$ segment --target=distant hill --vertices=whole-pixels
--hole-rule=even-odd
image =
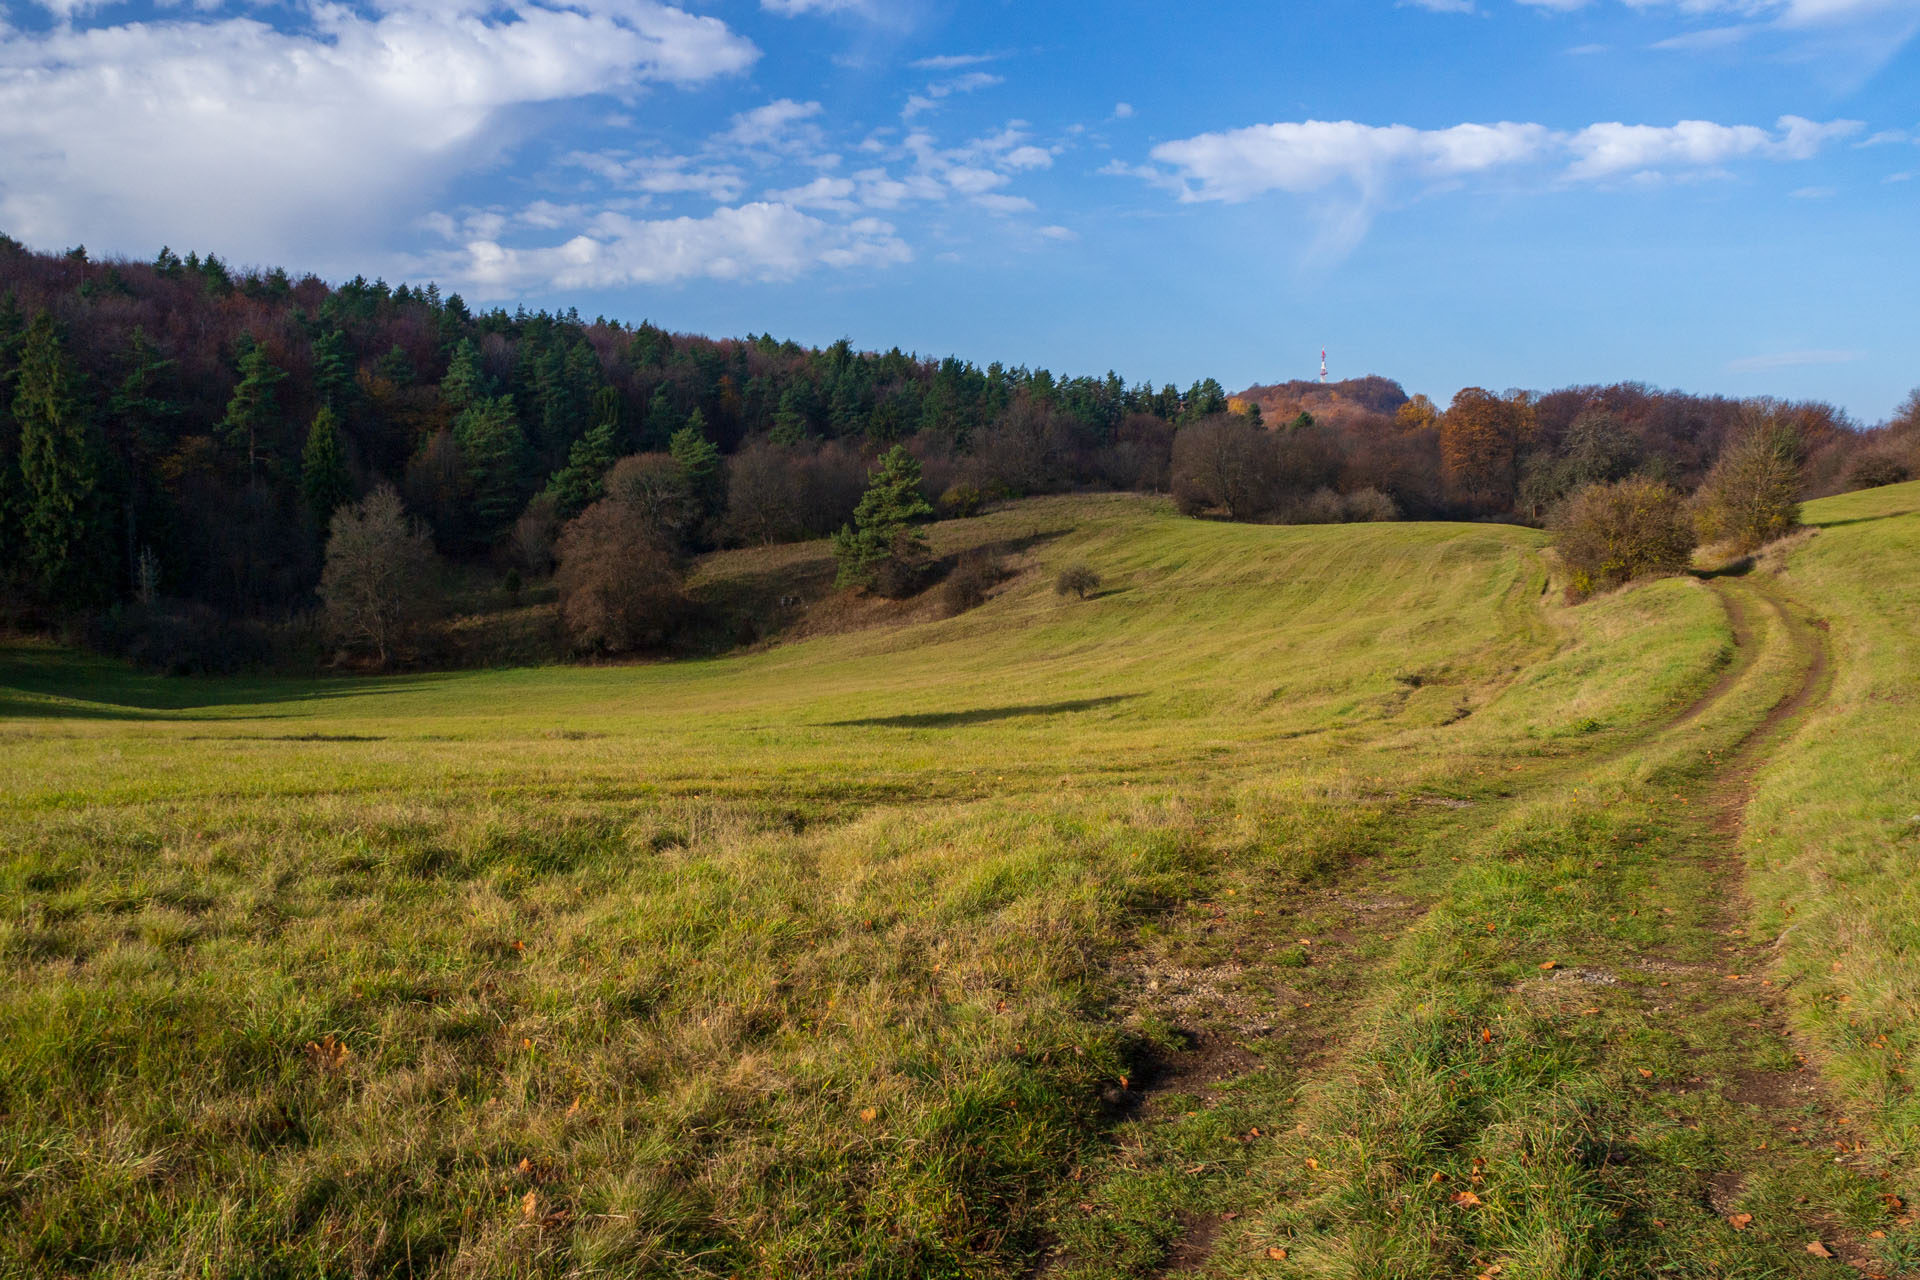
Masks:
[[[1353,410],[1391,414],[1410,399],[1401,384],[1377,374],[1324,384],[1309,380],[1295,380],[1273,385],[1256,384],[1237,394],[1232,399],[1259,404],[1263,418],[1269,422],[1292,420],[1305,410],[1319,420],[1337,418]]]

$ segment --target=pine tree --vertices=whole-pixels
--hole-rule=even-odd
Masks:
[[[870,478],[870,484],[855,511],[854,522],[834,535],[833,542],[838,569],[835,586],[870,585],[886,563],[909,564],[926,556],[928,551],[925,537],[912,527],[912,522],[933,515],[933,509],[921,493],[922,467],[903,447],[897,445],[884,456]]]
[[[478,350],[471,338],[463,339],[455,349],[447,372],[440,385],[440,395],[443,404],[452,415],[459,416],[488,395],[488,389]]]
[[[724,505],[724,480],[719,449],[706,437],[706,421],[702,411],[696,407],[684,427],[673,435],[668,450],[686,477],[689,492],[707,516],[716,515]]]
[[[351,486],[344,446],[339,433],[337,416],[331,407],[324,405],[318,411],[309,431],[303,451],[301,485],[303,499],[317,526],[322,529],[327,528],[333,513],[351,498]]]
[[[662,385],[654,393],[649,404],[644,424],[642,446],[648,450],[657,450],[667,445],[683,424],[668,395],[666,387]]]
[[[108,594],[105,529],[100,510],[100,466],[98,450],[76,388],[76,376],[66,356],[52,315],[42,312],[29,326],[22,346],[12,409],[19,428],[23,507],[21,525],[26,558],[43,599],[65,605],[96,603]]]
[[[345,412],[357,388],[355,381],[356,372],[355,361],[344,333],[338,329],[332,329],[315,339],[312,346],[313,380],[314,392],[321,405],[337,412]]]
[[[595,397],[594,423],[583,436],[572,444],[567,466],[554,475],[548,489],[554,496],[556,515],[562,521],[570,519],[602,496],[604,476],[615,460],[618,444],[620,400],[616,389],[604,388]]]
[[[465,495],[478,541],[489,544],[516,518],[525,499],[524,482],[527,469],[527,446],[509,395],[478,399],[456,419],[452,432],[463,463]]]
[[[231,448],[245,448],[247,459],[247,473],[250,479],[258,479],[259,458],[263,448],[272,445],[282,422],[278,388],[287,375],[274,364],[264,348],[248,338],[243,338],[238,366],[240,378],[230,399],[220,427],[222,435]]]

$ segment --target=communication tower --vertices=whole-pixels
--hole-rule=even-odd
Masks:
[[[1327,354],[1324,346],[1321,353],[1321,359],[1319,377],[1319,381],[1323,384],[1327,383],[1329,379],[1329,375],[1326,360]]]

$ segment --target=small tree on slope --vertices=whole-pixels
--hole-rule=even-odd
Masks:
[[[921,493],[922,467],[905,449],[897,445],[884,456],[870,476],[870,484],[855,511],[853,523],[834,535],[833,542],[838,568],[836,586],[871,585],[884,576],[897,582],[929,555],[925,537],[912,527],[912,522],[933,515],[933,509]]]

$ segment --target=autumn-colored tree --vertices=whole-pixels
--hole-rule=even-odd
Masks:
[[[1739,435],[1726,447],[1695,498],[1695,517],[1700,537],[1704,542],[1724,544],[1735,552],[1749,552],[1799,527],[1798,487],[1800,483],[1803,441],[1793,424],[1759,406],[1752,407]]]
[[[1273,436],[1241,417],[1218,416],[1180,428],[1173,442],[1171,470],[1174,498],[1182,510],[1191,515],[1215,509],[1233,520],[1252,519],[1272,506],[1277,461]]]
[[[616,496],[596,502],[565,527],[556,547],[559,566],[556,576],[562,620],[576,649],[588,652],[616,653],[658,646],[670,635],[685,606],[681,577],[646,514]]]
[[[1636,476],[1610,483],[1591,484],[1579,490],[1568,503],[1557,523],[1556,549],[1570,573],[1574,592],[1583,595],[1639,578],[1681,572],[1690,564],[1696,536],[1682,496],[1663,482]]]
[[[438,564],[427,532],[407,516],[398,493],[384,483],[360,502],[339,508],[333,515],[319,591],[329,635],[343,644],[365,648],[382,667],[430,610]]]
[[[1504,398],[1477,387],[1462,388],[1439,423],[1444,477],[1450,498],[1480,513],[1510,510],[1517,494],[1520,449],[1532,436],[1533,416],[1530,404],[1522,395]]]

